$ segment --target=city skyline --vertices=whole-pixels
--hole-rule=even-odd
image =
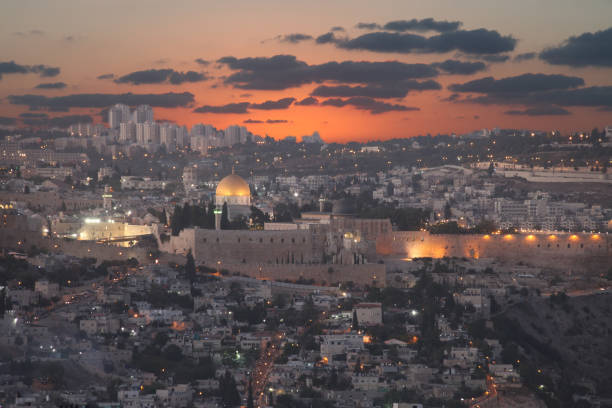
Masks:
[[[13,2],[4,6],[0,43],[4,51],[0,64],[1,125],[52,124],[50,118],[74,116],[74,122],[106,119],[106,109],[116,103],[153,105],[157,119],[189,126],[208,122],[221,129],[234,124],[247,126],[251,133],[276,137],[309,135],[317,130],[326,141],[370,140],[440,133],[463,133],[480,128],[504,127],[572,131],[608,126],[612,107],[612,85],[609,81],[612,29],[606,18],[612,11],[612,3],[594,0],[586,6],[572,1],[504,4],[486,7],[477,1],[462,2],[461,7],[447,0],[429,4],[385,2],[374,7],[366,2],[327,2],[288,5],[274,0],[256,4],[232,2],[223,5],[152,2],[126,5],[114,1],[96,5],[65,1],[54,5],[29,2]]]

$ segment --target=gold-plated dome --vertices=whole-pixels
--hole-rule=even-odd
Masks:
[[[222,179],[219,183],[216,190],[216,196],[250,196],[250,189],[248,183],[241,177],[235,174],[231,174]]]

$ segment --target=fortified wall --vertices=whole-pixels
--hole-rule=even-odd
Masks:
[[[151,250],[152,249],[139,247],[122,248],[111,244],[103,244],[92,241],[66,240],[61,239],[43,239],[41,247],[52,253],[62,253],[81,258],[96,258],[98,265],[103,261],[120,260],[124,261],[134,257],[141,264],[146,264],[154,261]]]
[[[300,279],[313,280],[320,285],[333,285],[338,283],[351,281],[357,284],[385,286],[385,264],[332,264],[323,262],[327,244],[327,233],[325,228],[313,228],[309,229],[260,231],[238,230],[217,230],[190,228],[180,232],[178,236],[172,236],[164,242],[157,229],[155,234],[159,239],[159,249],[170,254],[185,255],[190,249],[197,264],[219,269],[224,269],[254,278],[268,280],[288,280],[295,281]]]
[[[499,234],[484,235],[478,234],[433,234],[421,231],[396,231],[378,237],[376,245],[379,256],[399,256],[409,258],[429,257],[433,258],[452,257],[481,258],[494,258],[503,262],[516,263],[521,262],[533,266],[571,272],[584,272],[599,273],[609,268],[612,263],[612,236],[607,234],[587,233],[557,233]]]
[[[384,287],[386,282],[386,269],[384,264],[371,264],[346,265],[332,264],[315,264],[309,265],[305,264],[273,265],[232,264],[230,268],[230,272],[238,272],[243,275],[262,280],[288,280],[295,281],[300,279],[313,280],[315,284],[326,286],[336,286],[340,283],[352,282],[359,285],[367,285],[371,286]]]
[[[320,263],[323,257],[325,243],[323,239],[317,239],[317,235],[308,230],[251,231],[247,230],[226,230],[218,231],[209,229],[189,228],[180,232],[178,236],[173,236],[166,242],[160,239],[160,250],[175,254],[186,254],[190,249],[197,263],[205,265],[250,263],[255,264],[305,264]]]

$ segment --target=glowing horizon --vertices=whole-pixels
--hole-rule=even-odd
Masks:
[[[334,142],[381,140],[425,134],[460,134],[483,128],[522,128],[571,132],[612,125],[612,84],[609,80],[612,50],[606,41],[612,3],[600,2],[584,6],[568,0],[500,4],[489,10],[481,1],[467,0],[459,5],[450,0],[438,0],[430,3],[389,1],[374,5],[367,1],[312,2],[303,5],[270,0],[255,4],[237,0],[221,4],[193,1],[174,4],[162,1],[134,2],[108,1],[101,4],[66,0],[53,4],[30,1],[4,3],[0,31],[1,63],[13,62],[19,67],[0,66],[0,124],[47,123],[45,117],[29,118],[20,115],[45,114],[49,117],[89,115],[94,122],[100,122],[102,107],[73,107],[64,112],[18,102],[8,96],[41,95],[47,98],[69,95],[94,94],[158,94],[190,92],[194,99],[189,105],[172,108],[154,107],[157,120],[167,120],[190,127],[197,123],[208,123],[220,129],[233,124],[243,125],[256,135],[278,137],[310,135],[317,130],[325,141]],[[342,72],[327,63],[348,61],[355,66],[362,62],[425,64],[436,72],[386,81],[384,73]],[[308,73],[279,70],[271,80],[265,70],[254,71],[252,82],[240,82],[253,66],[252,62],[246,70],[218,60],[230,56],[238,60],[259,57],[268,61],[277,55],[293,55]],[[376,96],[316,96],[318,105],[299,106],[295,103],[309,97],[319,86],[369,89],[334,89],[330,92],[372,93]],[[584,44],[571,38],[592,32],[597,39],[601,30],[602,56],[574,52]],[[467,64],[482,62],[485,66],[467,73],[443,70],[439,64],[450,59]],[[155,71],[169,69],[168,79],[141,85],[129,78],[141,78],[140,71]],[[487,31],[492,45],[499,48],[482,51],[484,40],[456,36],[444,43],[447,32],[476,36],[479,29]],[[194,113],[196,107],[219,112],[225,104],[250,104],[245,113]],[[516,95],[501,80],[526,74],[546,74],[539,80],[518,79]],[[409,90],[405,96],[390,95],[390,91],[412,81],[423,90]],[[266,101],[277,102],[286,98],[295,98],[287,107],[267,110]],[[494,77],[493,88],[466,84],[487,77]],[[408,29],[385,28],[386,23],[404,19]],[[430,41],[414,50],[398,49],[413,41]],[[357,29],[358,22],[377,23],[378,28]],[[201,78],[177,79],[170,76],[190,73]],[[505,62],[490,62],[490,58],[508,56]],[[551,48],[557,51],[551,57],[540,53]],[[451,31],[441,23],[459,23]],[[44,71],[40,66],[59,69],[59,73]],[[326,40],[316,38],[330,32],[334,35]],[[545,82],[550,84],[545,90],[538,87]],[[97,79],[111,73],[113,78]]]

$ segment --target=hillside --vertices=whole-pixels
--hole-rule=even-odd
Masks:
[[[569,406],[572,394],[594,394],[604,398],[612,396],[612,301],[611,294],[602,294],[572,298],[562,294],[545,298],[537,298],[512,306],[502,314],[493,318],[494,332],[504,346],[504,352],[502,358],[505,362],[514,362],[528,387],[537,392],[551,405]]]

